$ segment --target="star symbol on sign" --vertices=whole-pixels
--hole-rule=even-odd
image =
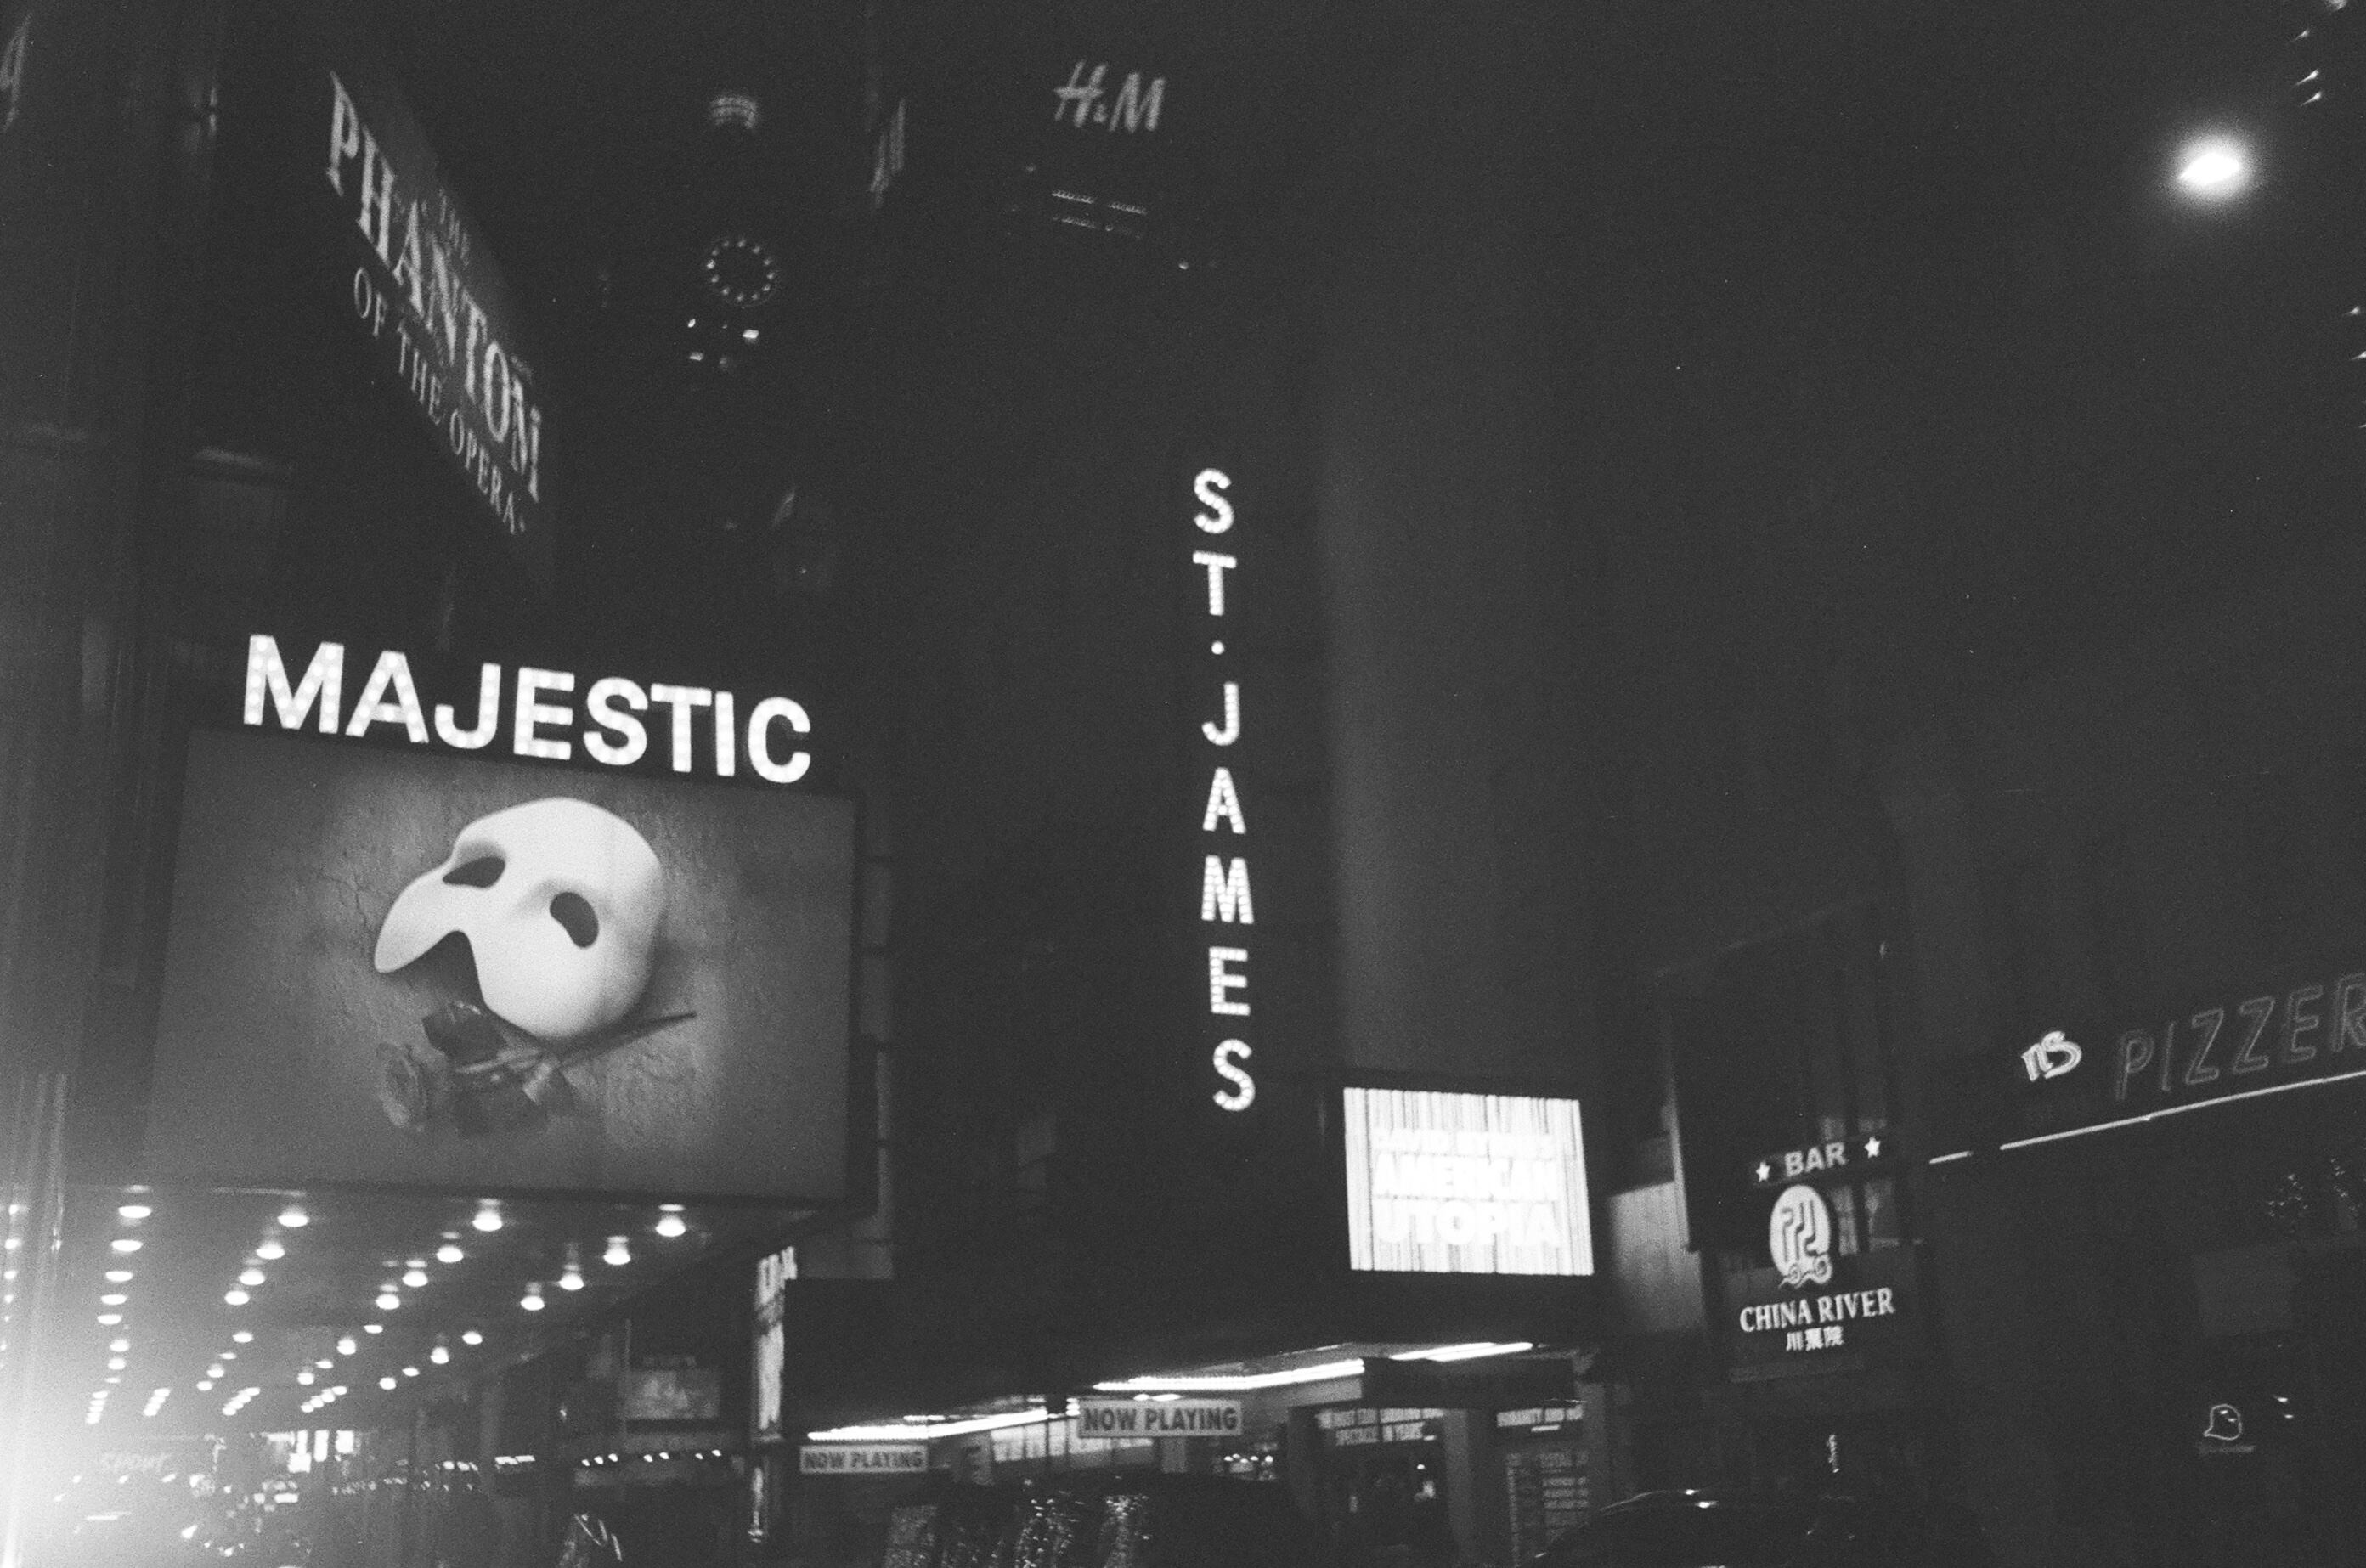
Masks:
[[[1879,1135],[1867,1135],[1865,1141],[1865,1154],[1868,1159],[1880,1157],[1881,1143]]]
[[[1771,1170],[1770,1163],[1762,1160],[1755,1168],[1755,1177],[1756,1180],[1763,1183],[1770,1179]]]

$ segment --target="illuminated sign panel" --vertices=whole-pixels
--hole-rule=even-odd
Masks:
[[[344,744],[244,728],[191,738],[145,1149],[154,1173],[220,1184],[289,1189],[337,1181],[468,1191],[631,1191],[828,1201],[843,1195],[854,874],[852,805],[793,790],[404,746]]]
[[[796,1249],[787,1247],[758,1262],[753,1304],[755,1330],[753,1348],[751,1418],[754,1436],[760,1440],[782,1438],[785,1344],[784,1319],[787,1283],[796,1278]]]
[[[1349,1087],[1345,1091],[1345,1134],[1350,1262],[1358,1270],[1589,1276],[1594,1269],[1579,1102],[1573,1100]]]
[[[799,1452],[799,1473],[815,1476],[863,1476],[891,1474],[918,1474],[928,1472],[928,1449],[926,1443],[844,1443],[801,1446]]]

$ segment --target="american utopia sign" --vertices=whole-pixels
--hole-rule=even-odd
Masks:
[[[1350,1266],[1371,1270],[1586,1276],[1594,1271],[1588,1197],[1578,1100],[1350,1087],[1344,1091]]]

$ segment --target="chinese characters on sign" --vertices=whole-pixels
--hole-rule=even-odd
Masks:
[[[1223,1111],[1243,1112],[1256,1101],[1256,1083],[1245,1066],[1253,1055],[1244,1026],[1228,1021],[1250,1017],[1247,929],[1255,924],[1248,858],[1235,852],[1250,830],[1234,772],[1228,761],[1244,730],[1242,682],[1226,678],[1218,683],[1219,716],[1200,722],[1200,739],[1211,750],[1200,828],[1204,851],[1198,917],[1203,928],[1239,926],[1242,934],[1226,933],[1205,948],[1208,1013],[1223,1037],[1211,1047],[1211,1067],[1222,1083],[1210,1097]],[[1233,481],[1224,472],[1208,468],[1193,478],[1192,491],[1201,507],[1191,519],[1199,533],[1218,536],[1233,530],[1237,515],[1227,495]],[[1213,634],[1224,631],[1229,573],[1241,566],[1236,554],[1198,548],[1189,560],[1205,573],[1204,625]],[[1228,645],[1222,634],[1210,637],[1210,658],[1222,671]]]

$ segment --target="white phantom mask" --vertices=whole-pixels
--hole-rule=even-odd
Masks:
[[[461,830],[445,863],[414,880],[393,904],[378,936],[374,963],[381,974],[408,965],[454,931],[468,938],[486,1006],[513,1025],[545,1039],[569,1039],[614,1024],[632,1009],[648,982],[655,938],[665,910],[665,882],[657,856],[641,834],[616,815],[580,800],[557,796],[513,807],[479,818]]]

